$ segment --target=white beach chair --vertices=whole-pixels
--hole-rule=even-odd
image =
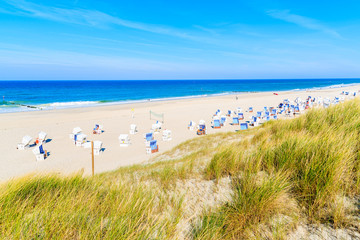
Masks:
[[[162,137],[163,141],[171,141],[172,139],[172,135],[171,130],[164,130],[163,133]]]
[[[152,130],[151,128],[152,132],[157,133],[159,133],[162,126],[162,123],[158,121],[157,120],[155,124],[152,124]]]
[[[137,127],[137,125],[136,124],[132,124],[130,125],[130,129],[129,133],[133,135],[137,133],[138,132]]]
[[[22,138],[22,142],[17,145],[17,149],[21,150],[25,150],[25,148],[28,148],[30,143],[32,139],[33,138],[28,135],[27,135]]]
[[[94,153],[94,155],[99,155],[102,148],[102,143],[103,145],[102,141],[101,141],[95,140],[97,141],[93,141]]]
[[[41,145],[37,146],[32,150],[36,157],[36,161],[44,161],[47,154],[47,153],[48,152],[44,151],[42,143]]]
[[[323,106],[324,108],[328,108],[330,106],[331,102],[330,98],[325,98],[323,101]]]
[[[79,127],[75,127],[72,132],[72,133],[69,134],[69,138],[73,140],[74,140],[74,138],[76,134],[80,134],[82,131],[83,130]]]
[[[37,146],[38,144],[40,145],[44,143],[46,143],[46,139],[47,135],[45,132],[41,131],[42,132],[39,132],[37,140],[36,138],[36,142]]]
[[[119,138],[120,146],[123,147],[128,147],[130,144],[130,139],[128,134],[120,134]]]
[[[86,135],[82,133],[78,133],[80,134],[75,134],[74,137],[75,145],[77,146],[81,146],[85,143],[88,141],[86,141],[87,135]]]

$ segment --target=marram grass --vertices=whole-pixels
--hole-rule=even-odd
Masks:
[[[251,141],[251,147],[241,142],[231,144],[214,155],[205,172],[206,176],[217,179],[229,175],[234,176],[234,188],[236,193],[231,204],[226,204],[212,214],[221,214],[222,224],[216,223],[217,231],[212,229],[210,234],[222,235],[232,238],[252,236],[245,233],[249,230],[254,234],[254,223],[263,224],[270,223],[271,216],[281,215],[291,215],[302,209],[301,213],[309,222],[329,224],[334,227],[341,227],[350,224],[351,213],[345,213],[340,197],[351,197],[359,195],[360,160],[359,156],[360,142],[360,103],[357,99],[349,102],[325,109],[317,109],[311,110],[306,114],[290,121],[283,121],[269,122],[256,132]],[[260,173],[265,173],[269,179],[278,176],[272,186],[263,191],[264,183],[256,184],[257,179],[253,177]],[[283,211],[288,206],[286,202],[273,204],[279,193],[284,193],[288,202],[296,202],[296,207]],[[255,185],[259,186],[251,191],[242,190]],[[271,195],[273,200],[267,201]],[[256,197],[258,193],[262,197]],[[207,216],[204,221],[210,218]]]
[[[360,100],[353,100],[325,109],[313,109],[297,118],[290,120],[271,121],[258,128],[236,133],[221,133],[195,138],[181,144],[177,147],[161,156],[161,162],[122,168],[112,172],[100,174],[94,177],[84,177],[77,175],[66,177],[53,175],[43,176],[29,176],[9,181],[0,186],[0,239],[177,239],[181,238],[196,239],[284,239],[298,222],[320,223],[335,227],[347,227],[355,223],[354,212],[348,208],[348,200],[360,196]],[[184,196],[174,194],[179,182],[191,180],[216,182],[225,177],[231,177],[231,200],[211,208],[203,209],[203,213],[190,219],[185,219],[183,210],[187,205]],[[183,222],[188,222],[190,227],[182,230]]]

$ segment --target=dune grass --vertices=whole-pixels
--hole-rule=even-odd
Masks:
[[[134,188],[120,185],[115,188],[107,187],[102,187],[100,182],[78,176],[63,178],[54,176],[23,178],[11,182],[1,188],[0,201],[0,232],[3,239],[120,239],[148,239],[165,238],[171,236],[171,219],[166,219],[159,217],[158,201],[152,193],[138,187]]]
[[[224,148],[214,156],[206,169],[205,174],[208,178],[216,179],[230,175],[239,180],[234,181],[235,194],[232,203],[225,205],[213,214],[221,214],[224,221],[217,230],[225,236],[242,236],[247,230],[252,229],[254,223],[264,223],[272,217],[281,214],[296,213],[296,209],[302,209],[301,213],[312,223],[325,223],[335,227],[343,227],[352,224],[351,214],[345,210],[340,199],[359,195],[359,178],[360,108],[360,102],[356,100],[325,109],[319,109],[311,110],[306,114],[290,121],[279,121],[266,123],[254,136],[251,140],[251,146],[246,142],[234,143]],[[268,189],[263,182],[256,185],[256,179],[250,180],[249,176],[258,176],[257,180],[261,179],[259,172],[269,176],[267,182],[277,175],[276,181],[271,183]],[[280,211],[287,208],[287,204],[283,202],[276,203],[277,208],[273,205],[279,193],[285,194],[280,198],[287,198],[289,202],[296,203],[295,207],[284,212]],[[246,187],[250,187],[257,186],[253,191],[238,191]],[[241,213],[234,216],[234,208]],[[265,186],[266,195],[261,195]],[[269,202],[269,194],[273,199]],[[208,221],[208,215],[203,221]],[[267,207],[261,209],[263,204]],[[246,216],[248,210],[250,214]]]
[[[205,239],[284,239],[299,221],[326,224],[335,228],[348,227],[356,224],[356,208],[349,208],[349,200],[359,196],[360,188],[360,100],[353,100],[325,109],[312,109],[300,117],[290,120],[269,121],[260,127],[234,133],[222,133],[194,138],[159,156],[155,162],[145,165],[137,165],[90,177],[74,176],[29,176],[10,181],[0,186],[0,234],[3,239]],[[197,199],[193,200],[195,207],[202,209],[202,214],[189,216],[185,214],[193,211],[185,200],[195,193],[181,191],[179,182],[194,180],[200,183],[216,183],[225,178],[231,178],[231,198],[219,205],[205,208],[201,202],[196,206]],[[212,195],[207,192],[203,197]]]

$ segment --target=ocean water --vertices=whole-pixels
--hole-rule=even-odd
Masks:
[[[201,96],[206,96],[220,94],[227,94],[251,92],[279,91],[288,90],[298,90],[318,88],[338,88],[353,84],[360,83],[360,79],[269,79],[267,80],[168,80],[116,81],[0,81],[0,113],[24,111],[33,111],[60,108],[68,108],[100,105],[119,104],[133,102],[150,101],[157,101],[167,99],[187,98]]]

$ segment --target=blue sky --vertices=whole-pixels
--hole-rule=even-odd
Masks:
[[[360,77],[360,4],[359,0],[327,1],[291,1],[287,0],[269,1],[252,0],[244,1],[187,0],[179,1],[143,1],[138,0],[126,1],[105,0],[101,1],[86,0],[55,0],[51,1],[15,0],[0,0],[0,80],[23,79],[191,79],[248,79],[271,78],[353,78]]]

